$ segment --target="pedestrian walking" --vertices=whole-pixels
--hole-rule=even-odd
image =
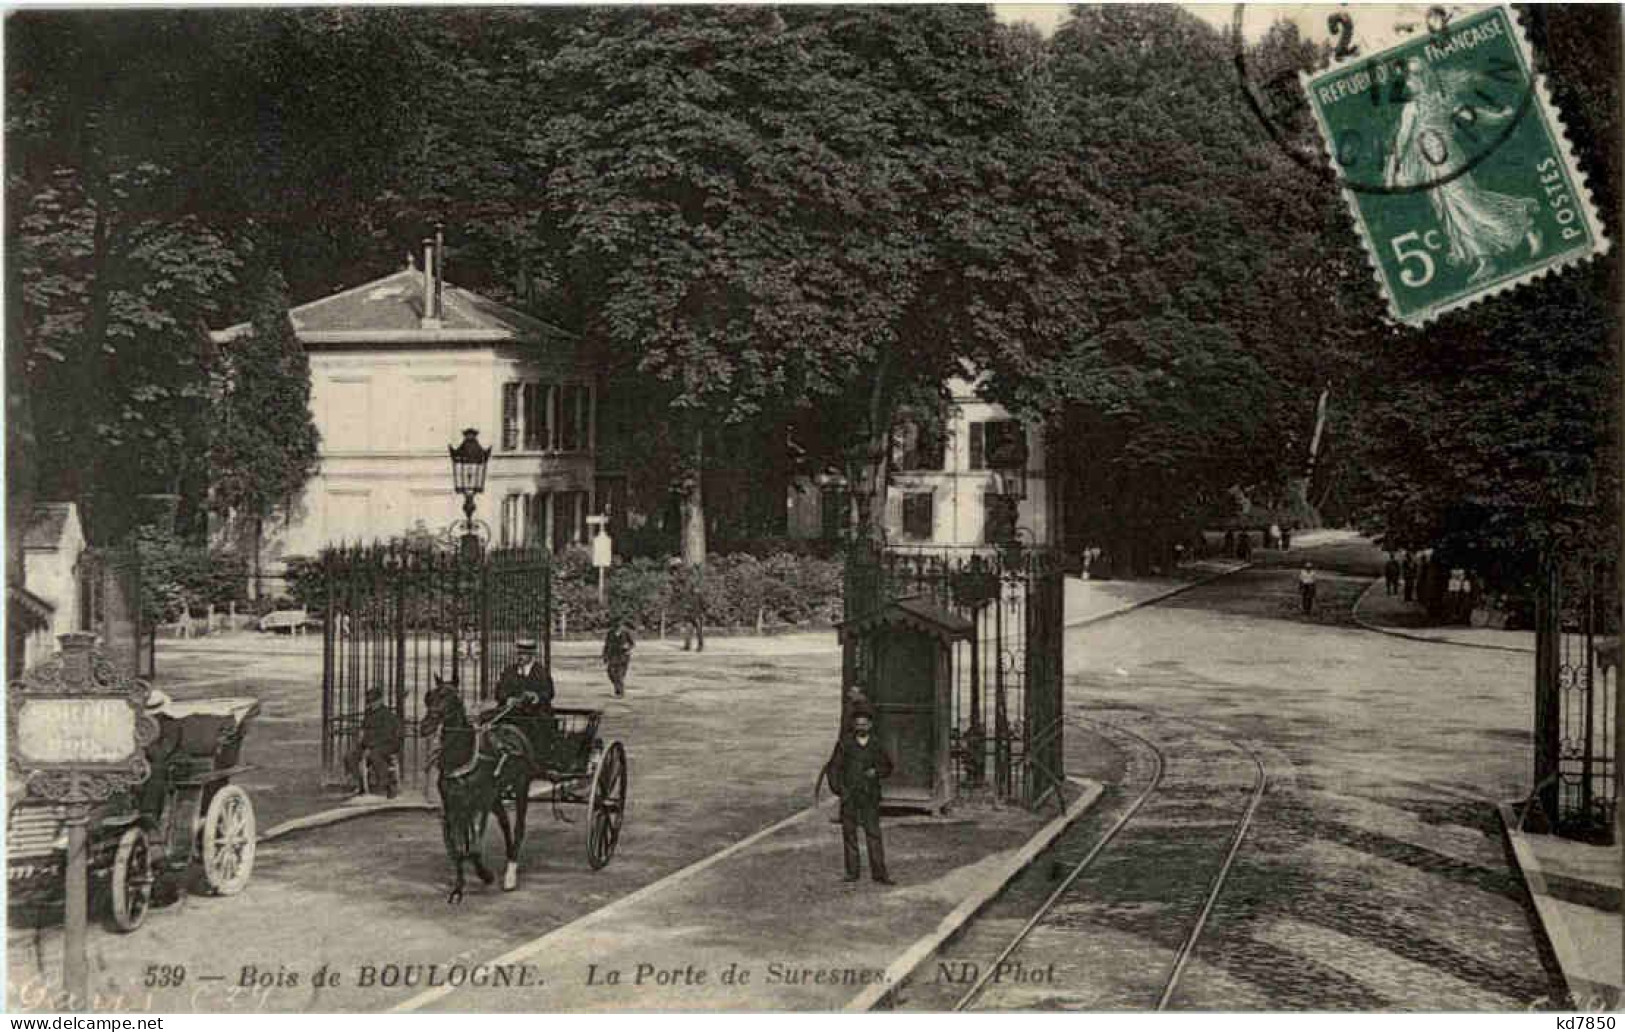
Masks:
[[[1299,584],[1301,608],[1304,615],[1309,616],[1313,615],[1316,597],[1316,577],[1312,562],[1306,562],[1300,572],[1298,580]]]
[[[1464,568],[1452,568],[1446,588],[1446,618],[1448,622],[1464,624],[1470,623],[1471,597],[1471,583]]]
[[[1281,547],[1282,551],[1290,551],[1291,543],[1291,528],[1289,526],[1282,529],[1282,540]]]
[[[852,706],[850,730],[843,732],[824,768],[823,777],[840,801],[845,881],[858,881],[860,874],[858,828],[863,829],[872,880],[878,884],[893,885],[886,866],[879,819],[881,782],[891,775],[894,765],[892,759],[873,732],[873,712],[866,702]]]
[[[1223,554],[1227,557],[1232,557],[1236,555],[1236,539],[1234,529],[1227,529],[1223,541]]]
[[[705,615],[702,574],[700,566],[687,564],[674,557],[669,566],[672,597],[677,616],[684,628],[682,649],[688,652],[693,644],[693,651],[699,652],[704,650],[703,626]]]
[[[1413,601],[1415,597],[1415,589],[1418,570],[1416,560],[1408,550],[1404,556],[1401,566],[1401,577],[1403,593],[1403,600],[1407,602]]]
[[[1239,533],[1237,540],[1237,558],[1245,562],[1250,560],[1252,548],[1250,533],[1244,530]]]
[[[1280,526],[1276,523],[1272,523],[1268,529],[1268,547],[1273,549],[1279,548],[1281,540],[1281,531]]]
[[[1401,566],[1394,554],[1390,552],[1384,567],[1384,577],[1387,596],[1393,596],[1398,593],[1401,574]]]
[[[625,680],[629,667],[631,653],[635,646],[633,637],[622,618],[617,617],[611,620],[601,655],[616,697],[624,696]]]

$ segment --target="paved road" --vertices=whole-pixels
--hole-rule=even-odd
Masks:
[[[1291,570],[1255,568],[1114,621],[1068,632],[1068,699],[1079,716],[1132,707],[1157,719],[1192,721],[1256,743],[1270,770],[1273,789],[1174,1005],[1194,1009],[1514,1009],[1553,993],[1488,803],[1515,794],[1529,769],[1527,657],[1397,640],[1344,625],[1364,578],[1323,576],[1324,611],[1311,622],[1299,617]],[[834,720],[833,695],[808,687],[835,683],[838,655],[830,650],[781,656],[707,655],[707,661],[640,650],[639,663],[670,673],[608,722],[632,749],[633,809],[622,853],[604,872],[590,873],[580,853],[580,826],[554,825],[540,807],[522,893],[476,892],[455,915],[441,903],[446,877],[437,828],[427,814],[375,819],[291,839],[267,851],[247,893],[230,900],[190,898],[180,912],[160,910],[133,936],[93,933],[91,961],[108,1008],[287,1010],[374,1009],[399,1003],[414,987],[354,984],[356,968],[385,949],[405,965],[487,961],[801,808]],[[1138,939],[1152,935],[1131,907],[1079,915],[1073,946],[1106,986],[1134,984]],[[14,1006],[59,952],[55,933],[11,930],[10,1001]],[[1073,1006],[1080,998],[1035,989],[994,997],[992,1006]],[[185,986],[147,996],[148,963],[186,966]],[[1110,990],[1090,996],[1088,1006],[1144,1008],[1144,999]],[[311,985],[311,972],[325,962],[347,974],[339,989]],[[1102,751],[1090,775],[1128,772],[1133,760]],[[1160,890],[1156,878],[1131,883],[1151,909]],[[285,965],[302,976],[298,985],[278,984]],[[256,988],[240,986],[250,965]]]
[[[1253,745],[1264,759],[1272,784],[1231,877],[1170,1006],[1174,1009],[1517,1010],[1555,998],[1559,990],[1543,961],[1520,882],[1505,853],[1491,801],[1516,795],[1529,778],[1529,657],[1400,640],[1346,626],[1347,612],[1368,578],[1322,575],[1323,610],[1312,620],[1299,616],[1292,569],[1253,569],[1068,637],[1068,701],[1076,716],[1119,720],[1132,711],[1137,729],[1168,746],[1189,739],[1189,721]],[[1054,976],[1037,984],[998,984],[979,1003],[991,1008],[1146,1009],[1156,998],[1155,980],[1186,931],[1188,869],[1168,861],[1194,838],[1186,829],[1131,840],[1069,906],[1033,947],[1058,959]],[[989,930],[965,938],[952,958],[987,957],[1054,886],[1054,869],[1035,871],[988,915]],[[1145,781],[1145,761],[1128,743],[1113,741],[1095,763],[1121,772],[1122,786],[1091,821],[1102,830]],[[931,1009],[952,1000],[927,974],[902,1005]],[[1235,792],[1234,778],[1215,778],[1212,797],[1191,799],[1193,819]],[[1216,848],[1188,863],[1217,863]]]
[[[392,973],[375,969],[371,984],[356,984],[383,957],[423,978],[427,965],[486,962],[807,807],[838,716],[839,653],[832,640],[820,653],[794,649],[768,658],[708,648],[702,659],[654,641],[639,647],[628,702],[609,701],[600,667],[585,653],[561,661],[561,697],[574,705],[606,705],[603,735],[624,740],[631,758],[630,813],[618,853],[606,869],[592,872],[585,859],[585,824],[555,822],[545,802],[532,805],[520,892],[472,887],[460,908],[444,903],[450,879],[437,818],[428,812],[369,818],[296,835],[262,847],[252,882],[240,896],[222,899],[188,895],[180,905],[156,909],[139,931],[125,936],[94,927],[89,940],[94,987],[105,1009],[241,1011],[379,1010],[413,996],[422,986],[385,985]],[[59,929],[13,929],[8,934],[8,1003],[40,1008],[39,986],[59,982]],[[254,678],[291,686],[299,681],[295,657],[282,664],[259,661]],[[290,687],[275,694],[268,708],[273,719],[298,707]],[[337,988],[312,986],[312,974],[325,963],[345,976]],[[153,976],[160,981],[185,969],[181,986],[146,986],[151,964],[168,966]],[[839,868],[839,839],[830,842],[829,869]],[[488,849],[500,849],[500,837],[492,827]],[[275,799],[259,798],[262,810],[275,808]]]

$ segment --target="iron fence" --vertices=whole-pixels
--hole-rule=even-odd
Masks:
[[[409,785],[420,784],[429,755],[417,732],[423,696],[436,676],[456,684],[470,709],[491,698],[500,671],[515,660],[515,640],[529,636],[539,641],[544,665],[551,666],[552,557],[541,549],[505,549],[473,553],[404,542],[326,549],[317,560],[315,576],[308,579],[307,605],[321,613],[323,629],[322,758],[324,781],[336,784],[344,779],[343,762],[360,735],[368,692],[376,687],[401,719],[405,736],[402,757],[402,779]]]
[[[1537,602],[1536,711],[1536,794],[1559,834],[1592,841],[1612,842],[1617,801],[1615,776],[1614,731],[1618,698],[1619,600],[1614,566],[1577,558],[1558,558],[1546,562]]]
[[[844,619],[858,620],[897,599],[916,595],[971,621],[975,628],[968,641],[955,644],[952,659],[952,750],[955,775],[963,788],[991,787],[1000,799],[1017,799],[1034,807],[1059,790],[1063,781],[1062,638],[1064,627],[1064,584],[1059,555],[1049,549],[1009,548],[907,553],[854,551],[846,564]],[[843,663],[843,688],[870,681],[873,659],[860,647],[848,652]]]

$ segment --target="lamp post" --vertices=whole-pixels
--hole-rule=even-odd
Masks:
[[[479,445],[477,429],[468,428],[463,431],[463,439],[460,444],[448,447],[453,473],[454,491],[463,496],[464,530],[462,546],[465,556],[477,555],[480,546],[473,519],[476,508],[475,495],[483,492],[491,449]]]

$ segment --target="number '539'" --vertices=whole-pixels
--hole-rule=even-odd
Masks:
[[[1435,272],[1435,263],[1428,251],[1439,251],[1442,247],[1438,229],[1423,232],[1411,231],[1392,238],[1390,244],[1400,265],[1400,280],[1406,287],[1417,288],[1427,285],[1433,279]]]

